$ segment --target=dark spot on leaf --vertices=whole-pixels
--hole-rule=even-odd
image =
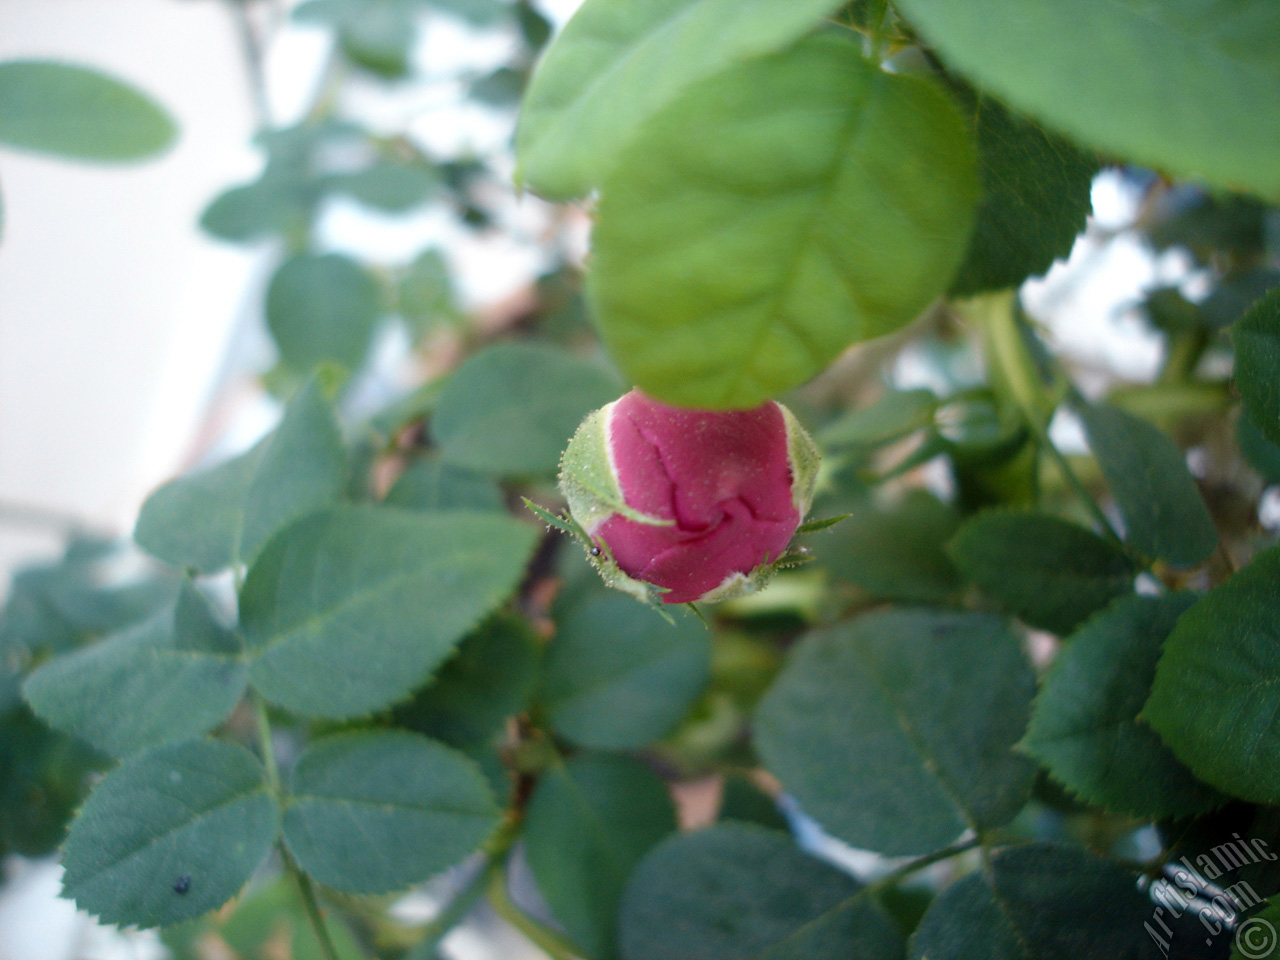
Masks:
[[[173,884],[173,890],[178,894],[183,895],[187,893],[190,887],[191,879],[191,875],[182,875],[177,878]]]

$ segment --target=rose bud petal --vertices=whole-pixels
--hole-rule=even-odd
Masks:
[[[560,485],[572,516],[591,540],[590,556],[608,584],[647,600],[657,595],[666,604],[729,599],[759,589],[769,579],[810,506],[819,458],[818,448],[788,409],[772,400],[750,410],[706,411],[671,407],[634,390],[588,416],[570,442],[561,460]]]

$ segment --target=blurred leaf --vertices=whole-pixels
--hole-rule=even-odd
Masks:
[[[530,801],[525,832],[526,854],[539,888],[555,916],[584,955],[600,960],[615,956],[617,914],[626,882],[635,866],[649,849],[676,829],[675,812],[663,781],[637,761],[620,756],[586,754],[544,773]]]
[[[781,831],[788,831],[788,824],[774,799],[744,775],[728,775],[724,780],[722,798],[718,818],[723,821],[727,820],[750,823]]]
[[[349,893],[378,893],[402,888],[440,872],[475,851],[496,827],[501,813],[480,771],[464,755],[422,736],[404,731],[357,731],[329,736],[311,744],[299,760],[291,778],[289,802],[283,820],[284,838],[293,856],[307,873],[326,885]]]
[[[385,312],[382,290],[378,281],[354,260],[339,254],[300,254],[284,262],[273,276],[267,292],[266,307],[267,323],[284,363],[298,373],[307,373],[321,364],[336,363],[351,371],[357,370],[365,358],[376,324]]]
[[[409,266],[400,279],[398,289],[398,311],[420,334],[442,319],[453,316],[456,311],[448,266],[439,250],[429,249],[419,255]]]
[[[400,476],[388,492],[384,501],[387,505],[422,510],[448,510],[465,509],[500,512],[505,510],[502,492],[490,476],[442,462],[437,456],[423,456],[410,465]]]
[[[505,66],[497,69],[473,82],[470,86],[470,96],[473,100],[498,108],[512,107],[519,103],[527,83],[527,74],[523,71]]]
[[[540,344],[510,343],[489,347],[470,358],[449,378],[429,425],[444,463],[500,475],[551,475],[557,470],[561,452],[585,416],[623,393],[623,387],[613,374],[597,363],[582,360],[553,347]]]
[[[1160,558],[1176,568],[1194,566],[1206,559],[1217,547],[1218,535],[1211,516],[1187,467],[1184,453],[1158,428],[1115,407],[1100,405],[1080,406],[1079,411],[1092,449],[1125,522],[1127,543],[1143,554]]]
[[[903,601],[940,601],[954,594],[961,585],[959,576],[944,548],[959,526],[959,519],[953,510],[931,494],[921,490],[911,490],[897,503],[883,507],[870,501],[856,505],[850,517],[812,540],[814,555],[835,577],[852,583],[872,596]]]
[[[951,544],[951,555],[962,574],[976,583],[984,592],[1031,625],[1065,635],[1117,596],[1131,592],[1136,572],[1127,556],[1116,546],[1083,527],[1046,514],[1009,510],[989,510],[968,520]]]
[[[559,620],[557,632],[548,647],[541,695],[550,724],[560,734],[580,745],[606,749],[640,748],[661,738],[677,725],[706,685],[710,668],[711,646],[707,628],[691,616],[680,616],[672,626],[625,594],[596,592],[570,608]]]
[[[1190,816],[1222,803],[1226,798],[1193,778],[1150,727],[1136,720],[1149,695],[1162,645],[1182,613],[1197,600],[1193,595],[1182,593],[1154,597],[1122,596],[1074,633],[1058,654],[1036,700],[1032,719],[1021,747],[1046,766],[1056,779],[1087,803],[1117,813],[1148,819]]]
[[[1280,707],[1280,548],[1273,547],[1256,555],[1249,565],[1218,585],[1181,617],[1165,644],[1150,698],[1141,715],[1199,778],[1233,795],[1263,803],[1280,803],[1280,730],[1274,722]]]
[[[260,179],[251,183],[230,188],[217,196],[204,211],[199,225],[214,237],[233,242],[243,242],[274,234],[285,236],[295,235],[305,230],[320,198],[320,192],[318,184],[291,174],[269,172]]]
[[[650,117],[694,82],[753,56],[782,48],[799,38],[839,4],[828,0],[669,0],[635,5],[625,0],[589,0],[581,6],[540,61],[527,91],[516,137],[518,176],[551,200],[583,195],[602,181],[620,151]]]
[[[932,424],[938,401],[932,391],[925,389],[889,390],[870,405],[851,409],[839,418],[823,427],[819,432],[817,438],[823,447],[874,447],[898,439]]]
[[[136,88],[95,70],[67,64],[38,61],[9,61],[0,63],[0,144],[59,155],[67,158],[99,162],[133,161],[150,157],[170,147],[178,132],[168,113]]]
[[[492,24],[507,14],[512,5],[503,0],[423,0],[424,4],[433,10],[453,15],[475,26],[484,26]]]
[[[1235,379],[1243,400],[1245,411],[1253,423],[1270,442],[1280,444],[1280,286],[1252,307],[1234,326],[1232,336],[1235,347]]]
[[[505,516],[466,512],[434,513],[361,506],[336,508],[298,521],[273,541],[251,568],[240,596],[243,632],[254,659],[249,672],[253,685],[272,702],[301,715],[339,719],[364,714],[404,698],[452,653],[461,637],[515,590],[538,535],[532,527]]]
[[[908,944],[911,960],[971,960],[977,956],[994,960],[1079,960],[1083,958],[1127,958],[1144,956],[1147,935],[1142,922],[1151,920],[1153,905],[1138,888],[1136,877],[1116,864],[1080,850],[1041,844],[1012,847],[992,857],[990,872],[975,872],[953,884],[936,899]]]
[[[898,960],[902,954],[902,941],[889,917],[855,879],[800,851],[786,834],[743,824],[723,824],[668,839],[645,857],[629,885],[623,904],[620,943],[627,960],[736,960],[799,958],[806,960]]]
[[[63,850],[64,894],[104,922],[149,927],[178,923],[215,909],[234,897],[263,859],[279,833],[280,815],[257,760],[242,747],[218,741],[192,741],[156,748],[125,761],[98,784],[73,823]]]
[[[402,213],[424,204],[440,188],[440,179],[437,173],[425,165],[381,160],[363,171],[329,178],[329,185],[370,207],[387,213]]]
[[[414,0],[310,0],[296,7],[292,15],[300,21],[328,23],[335,29],[344,55],[355,64],[388,79],[398,79],[408,73],[410,56],[417,34],[417,12],[422,5]]]
[[[1264,479],[1269,484],[1280,484],[1280,445],[1269,441],[1245,414],[1237,419],[1237,442],[1242,454],[1248,462]]]
[[[203,573],[213,573],[235,563],[251,562],[273,534],[298,517],[335,502],[345,481],[344,449],[332,410],[317,381],[313,379],[291,399],[276,430],[245,454],[203,472],[178,478],[157,489],[143,505],[133,536],[142,547],[167,562]]]
[[[1272,148],[1280,139],[1280,63],[1274,55],[1280,40],[1280,8],[1270,0],[1167,0],[1156,5],[1132,0],[1092,0],[1086,7],[1049,0],[974,0],[961,4],[943,0],[901,0],[896,7],[941,54],[974,82],[1083,143],[1181,177],[1201,178],[1218,185],[1280,198],[1280,154]],[[1102,64],[1127,64],[1127,69],[1109,69]]]
[[[1035,681],[1017,638],[1003,620],[990,615],[922,610],[881,611],[809,636],[792,654],[782,674],[759,707],[754,743],[764,764],[807,813],[832,834],[858,847],[890,855],[923,854],[948,844],[967,829],[984,830],[1009,822],[1029,797],[1035,767],[1010,749],[1025,731]]]
[[[959,95],[975,125],[983,195],[978,207],[976,225],[964,263],[950,288],[951,295],[964,296],[1018,286],[1027,278],[1045,273],[1056,258],[1066,258],[1076,235],[1083,230],[1091,207],[1091,182],[1100,164],[1068,141],[1047,132],[1005,108],[997,99],[965,89]]]
[[[459,747],[485,743],[502,730],[506,719],[524,710],[536,686],[542,655],[542,645],[524,620],[511,615],[500,615],[492,618],[462,640],[455,655],[443,665],[436,676],[406,704],[396,710],[394,717],[396,723]]]
[[[1277,937],[1275,931],[1280,928],[1280,902],[1267,904],[1263,909],[1247,919],[1242,920],[1236,927],[1232,940],[1232,950],[1229,960],[1276,960],[1280,955],[1280,941]]]
[[[204,734],[225,720],[247,687],[247,675],[235,638],[218,623],[203,596],[189,581],[185,583],[174,607],[88,648],[52,660],[27,678],[23,693],[37,715],[56,728],[78,736],[118,758],[158,744],[189,739]]]
[[[624,375],[656,398],[678,405],[706,408],[751,407],[814,376],[852,342],[892,332],[914,319],[947,284],[964,253],[978,191],[971,135],[945,93],[929,80],[882,72],[867,62],[853,43],[826,33],[772,56],[742,63],[697,84],[648,121],[625,149],[603,185],[588,289],[602,336]],[[635,117],[610,107],[630,125]]]

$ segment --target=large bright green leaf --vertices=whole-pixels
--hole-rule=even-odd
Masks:
[[[376,323],[384,313],[383,292],[376,278],[351,258],[337,254],[301,254],[283,262],[268,287],[266,302],[267,323],[284,363],[298,372],[307,373],[320,364],[336,363],[350,370],[359,368],[368,350]]]
[[[725,824],[668,839],[650,853],[636,871],[623,902],[620,943],[625,960],[838,960],[898,960],[902,952],[902,940],[892,921],[853,878],[801,852],[786,833],[743,824]]]
[[[1075,236],[1082,230],[1091,207],[1091,182],[1099,163],[1069,143],[1008,110],[994,98],[964,91],[963,100],[975,126],[983,193],[971,242],[964,262],[950,289],[952,294],[961,296],[1019,286],[1027,277],[1045,273],[1055,259],[1068,256]]]
[[[951,553],[959,569],[985,592],[1031,625],[1066,634],[1111,600],[1132,590],[1135,570],[1122,550],[1083,527],[1046,514],[1007,510],[989,510],[969,520],[951,543]]]
[[[277,429],[247,453],[211,469],[171,481],[154,492],[143,505],[134,534],[137,542],[152,554],[172,564],[205,573],[214,573],[234,563],[251,562],[275,531],[304,514],[335,502],[345,480],[345,453],[333,413],[318,384],[313,380],[291,400]]]
[[[550,723],[560,734],[581,745],[607,749],[642,747],[668,734],[685,715],[706,684],[710,669],[711,643],[707,628],[691,617],[680,617],[672,626],[627,596],[613,592],[593,592],[563,615],[547,652],[542,697]]]
[[[934,901],[909,942],[911,960],[1071,960],[1145,957],[1144,947],[1151,948],[1143,923],[1152,919],[1153,903],[1139,890],[1135,876],[1114,863],[1077,849],[1040,844],[1013,847],[992,858],[990,871],[975,872],[952,885]]]
[[[950,98],[931,81],[881,72],[843,37],[822,34],[783,52],[736,66],[691,87],[645,125],[604,182],[588,284],[601,334],[623,373],[645,391],[674,404],[707,408],[750,407],[812,377],[852,342],[892,332],[913,319],[947,286],[965,251],[978,192],[972,137]]]
[[[1233,795],[1263,803],[1280,803],[1280,729],[1274,721],[1280,710],[1280,548],[1272,548],[1257,555],[1252,562],[1213,590],[1181,617],[1165,644],[1149,701],[1141,715],[1199,778]]]
[[[301,867],[322,883],[345,892],[372,893],[394,890],[429,877],[458,862],[478,848],[497,825],[501,813],[483,775],[470,760],[453,750],[417,734],[403,731],[361,731],[331,736],[313,743],[300,758],[291,778],[290,798],[283,820],[284,839]]]
[[[519,176],[548,198],[561,199],[584,194],[601,182],[619,151],[649,117],[691,83],[750,56],[778,49],[798,38],[840,4],[831,0],[649,0],[643,4],[624,0],[587,0],[552,44],[532,78],[522,108],[516,142]]]
[[[91,794],[73,824],[63,850],[64,893],[104,922],[148,927],[174,924],[216,909],[235,896],[265,856],[279,831],[280,816],[276,801],[269,795],[261,766],[243,747],[216,741],[193,741],[160,747],[127,760],[108,775]]]
[[[0,144],[96,162],[134,161],[151,156],[170,146],[178,132],[170,116],[150,98],[133,87],[97,71],[73,65],[40,61],[9,61],[0,64]]]
[[[1219,540],[1214,523],[1188,469],[1184,454],[1170,438],[1150,423],[1109,405],[1088,405],[1079,410],[1091,447],[1124,519],[1127,541],[1141,553],[1159,558],[1176,567],[1194,566],[1209,557]]]
[[[28,678],[23,693],[37,715],[54,727],[76,735],[112,755],[123,756],[150,746],[197,737],[224,721],[246,688],[246,667],[238,657],[239,647],[233,636],[216,622],[203,596],[189,582],[184,585],[175,607],[86,649],[49,661]]]
[[[1233,327],[1232,336],[1235,349],[1235,376],[1247,414],[1254,425],[1272,442],[1280,444],[1280,286],[1252,307]]]
[[[555,915],[584,956],[603,959],[614,955],[617,915],[624,887],[633,869],[647,851],[676,828],[673,804],[662,781],[638,761],[618,756],[588,754],[545,772],[530,802],[525,833],[526,852],[539,888]]]
[[[251,682],[271,701],[303,715],[334,718],[349,717],[380,709],[404,697],[452,652],[458,640],[516,587],[538,534],[534,528],[504,515],[465,512],[434,513],[364,506],[337,508],[300,520],[274,539],[251,568],[241,595],[241,625],[254,659],[250,671]]]
[[[1202,177],[1213,183],[1280,198],[1280,60],[1280,6],[1269,0],[1091,0],[1063,3],[1058,0],[902,0],[896,5],[945,57],[978,84],[1086,144],[1184,177]]]
[[[567,441],[588,413],[616,398],[624,390],[620,381],[601,365],[574,357],[549,345],[512,343],[492,347],[473,356],[451,377],[441,395],[430,423],[431,433],[440,448],[442,461],[453,465],[497,474],[518,475],[554,474]]]
[[[1029,795],[1034,767],[1010,749],[1025,731],[1035,681],[1017,639],[1004,621],[991,615],[920,610],[900,610],[870,614],[848,624],[813,634],[799,646],[759,708],[754,739],[762,761],[806,812],[830,832],[856,846],[892,855],[921,854],[946,845],[967,829],[986,829],[1004,824],[1021,808]]]
[[[1159,597],[1121,597],[1072,635],[1058,654],[1038,696],[1022,748],[1046,766],[1052,776],[1086,802],[1122,814],[1149,819],[1191,815],[1224,802],[1223,796],[1195,779],[1149,727],[1136,720],[1149,695],[1162,645],[1177,621],[1196,599],[1191,594],[1171,594]]]

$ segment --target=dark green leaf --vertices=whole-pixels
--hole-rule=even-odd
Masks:
[[[619,756],[585,755],[544,774],[530,802],[525,833],[526,853],[540,890],[572,941],[583,950],[583,955],[603,960],[614,955],[616,918],[625,884],[633,869],[647,851],[677,827],[672,802],[662,781],[639,762]]]
[[[163,611],[144,623],[77,652],[50,661],[31,675],[24,686],[24,695],[37,715],[54,727],[79,736],[113,756],[125,756],[151,746],[198,737],[226,719],[246,688],[246,667],[238,657],[238,647],[233,637],[216,622],[203,596],[187,582],[174,609]]]
[[[270,171],[257,181],[228,189],[215,198],[201,215],[200,225],[205,231],[223,240],[243,242],[271,235],[296,235],[305,230],[320,197],[319,185],[293,173],[276,173]]]
[[[1230,794],[1263,803],[1280,803],[1280,730],[1274,721],[1280,709],[1280,547],[1259,553],[1252,562],[1206,595],[1180,619],[1165,644],[1149,700],[1142,714],[1178,756],[1198,777]]]
[[[496,474],[519,475],[554,474],[562,451],[584,416],[623,393],[623,386],[607,369],[546,345],[511,343],[488,348],[469,359],[450,379],[441,396],[430,426],[445,463]]]
[[[1224,797],[1195,779],[1149,727],[1136,719],[1149,695],[1162,645],[1182,613],[1196,601],[1191,594],[1171,594],[1159,597],[1121,597],[1077,631],[1059,653],[1035,703],[1032,719],[1021,747],[1047,767],[1051,775],[1086,802],[1114,812],[1147,819],[1189,816],[1224,802]]]
[[[125,761],[97,786],[72,824],[64,849],[64,894],[104,922],[148,927],[178,923],[218,908],[237,893],[264,858],[279,832],[280,814],[275,800],[269,795],[260,764],[243,747],[216,741],[194,741],[157,748]]]
[[[500,811],[482,774],[470,760],[453,750],[417,734],[401,731],[360,731],[330,736],[312,744],[299,760],[291,778],[290,799],[283,820],[284,838],[300,867],[324,884],[351,893],[386,892],[423,880],[455,864],[478,848],[498,824]]]
[[[1090,444],[1126,524],[1126,539],[1138,552],[1161,559],[1175,567],[1194,566],[1208,557],[1217,545],[1218,537],[1212,519],[1186,465],[1184,453],[1162,432],[1151,424],[1112,406],[1090,405],[1079,409]]]
[[[1142,923],[1151,920],[1153,905],[1138,889],[1136,878],[1116,864],[1077,849],[1038,844],[1011,848],[993,857],[990,873],[973,873],[948,888],[932,905],[908,945],[911,960],[971,960],[978,957],[994,960],[1118,960],[1142,956],[1148,937]]]
[[[455,655],[445,663],[435,678],[408,703],[394,712],[397,723],[459,747],[484,744],[501,731],[506,719],[524,710],[536,684],[542,653],[542,645],[525,621],[514,616],[496,616],[462,640]]]
[[[1263,478],[1268,484],[1280,484],[1280,446],[1267,439],[1247,415],[1241,415],[1237,422],[1237,442],[1243,455],[1248,462]]]
[[[787,834],[744,824],[724,824],[669,839],[649,854],[636,871],[624,898],[620,939],[623,955],[629,960],[847,960],[898,960],[902,954],[902,941],[892,921],[854,879],[801,852]]]
[[[1243,399],[1245,410],[1255,426],[1273,443],[1280,443],[1280,287],[1277,287],[1249,310],[1234,326],[1232,336],[1235,348],[1235,378]]]
[[[967,829],[987,829],[1006,823],[1028,799],[1035,767],[1010,749],[1025,731],[1035,681],[1016,638],[1003,620],[989,615],[905,610],[876,613],[810,636],[797,649],[759,708],[754,739],[761,759],[806,812],[830,832],[853,845],[891,855],[921,854],[946,845]]]
[[[388,505],[421,510],[449,510],[464,509],[486,511],[503,511],[505,507],[501,491],[491,477],[465,468],[442,462],[438,457],[424,456],[416,461],[400,476],[387,494],[385,501]]]
[[[153,493],[143,505],[134,534],[138,543],[156,556],[172,564],[211,574],[234,563],[251,562],[272,535],[294,519],[336,501],[345,480],[344,450],[333,413],[317,382],[311,381],[291,400],[277,429],[247,453],[212,469],[171,481]]]
[[[1026,278],[1045,273],[1055,259],[1068,256],[1075,236],[1082,230],[1091,207],[1091,183],[1099,163],[1075,148],[1071,143],[1010,112],[996,99],[964,90],[961,96],[976,128],[983,194],[966,259],[951,287],[951,294],[961,296],[1019,286]]]
[[[383,161],[359,172],[331,178],[330,183],[334,188],[375,209],[391,213],[404,212],[425,203],[436,191],[441,183],[437,173],[425,165]]]
[[[540,62],[525,97],[516,141],[519,176],[539,192],[555,200],[580,195],[599,185],[622,148],[648,118],[692,83],[746,58],[781,48],[800,37],[839,4],[830,0],[662,0],[637,4],[624,0],[588,0],[577,12]]]
[[[672,626],[625,594],[594,592],[563,615],[547,651],[542,697],[550,724],[561,734],[581,745],[606,749],[642,747],[669,733],[682,719],[707,682],[710,666],[710,638],[706,628],[693,617],[680,616]]]
[[[691,87],[642,127],[604,182],[588,289],[603,338],[623,373],[648,393],[676,405],[710,408],[751,407],[812,377],[853,342],[892,332],[915,318],[946,286],[964,254],[978,190],[972,139],[957,109],[941,89],[926,79],[884,73],[867,62],[851,41],[829,34],[808,39],[780,54],[742,63]]]
[[[814,538],[812,544],[814,555],[838,579],[852,583],[872,596],[905,601],[940,601],[955,593],[960,585],[958,573],[943,549],[958,528],[959,520],[954,511],[926,491],[915,490],[908,493],[900,502],[883,507],[871,502],[857,504],[849,518],[828,532]]]
[[[284,363],[297,372],[306,373],[323,363],[335,363],[353,371],[360,367],[365,356],[376,324],[384,312],[383,294],[377,279],[349,257],[337,254],[301,254],[280,265],[269,286],[266,301],[267,323]]]
[[[902,0],[896,6],[944,56],[979,85],[1086,144],[1182,177],[1201,178],[1222,186],[1249,189],[1273,198],[1280,197],[1280,155],[1273,146],[1280,141],[1280,63],[1274,52],[1280,41],[1280,8],[1271,0],[1096,0],[1067,4],[1052,0]]]
[[[170,146],[178,133],[170,116],[150,98],[132,86],[97,71],[67,64],[38,61],[11,61],[0,63],[0,144],[78,159],[101,162],[133,161],[149,157]]]
[[[746,822],[778,830],[788,830],[788,823],[774,799],[746,776],[730,774],[724,780],[719,819]]]
[[[1254,915],[1243,920],[1237,927],[1232,936],[1232,951],[1229,960],[1276,960],[1280,955],[1280,940],[1276,932],[1280,927],[1280,901],[1268,904]]]
[[[366,506],[338,508],[299,521],[274,540],[251,568],[241,595],[241,619],[246,640],[255,657],[250,670],[251,682],[271,701],[303,715],[334,718],[350,717],[380,709],[404,697],[453,652],[457,641],[516,587],[537,536],[533,528],[505,516],[465,512],[433,513]]]
[[[874,447],[897,439],[932,424],[938,401],[932,391],[924,389],[903,390],[889,390],[870,405],[853,409],[826,426],[819,432],[817,438],[823,447]]]
[[[1131,592],[1136,571],[1121,549],[1081,526],[1045,514],[1006,510],[990,510],[970,519],[951,543],[951,554],[961,572],[997,601],[1031,625],[1066,634],[1117,596]]]

